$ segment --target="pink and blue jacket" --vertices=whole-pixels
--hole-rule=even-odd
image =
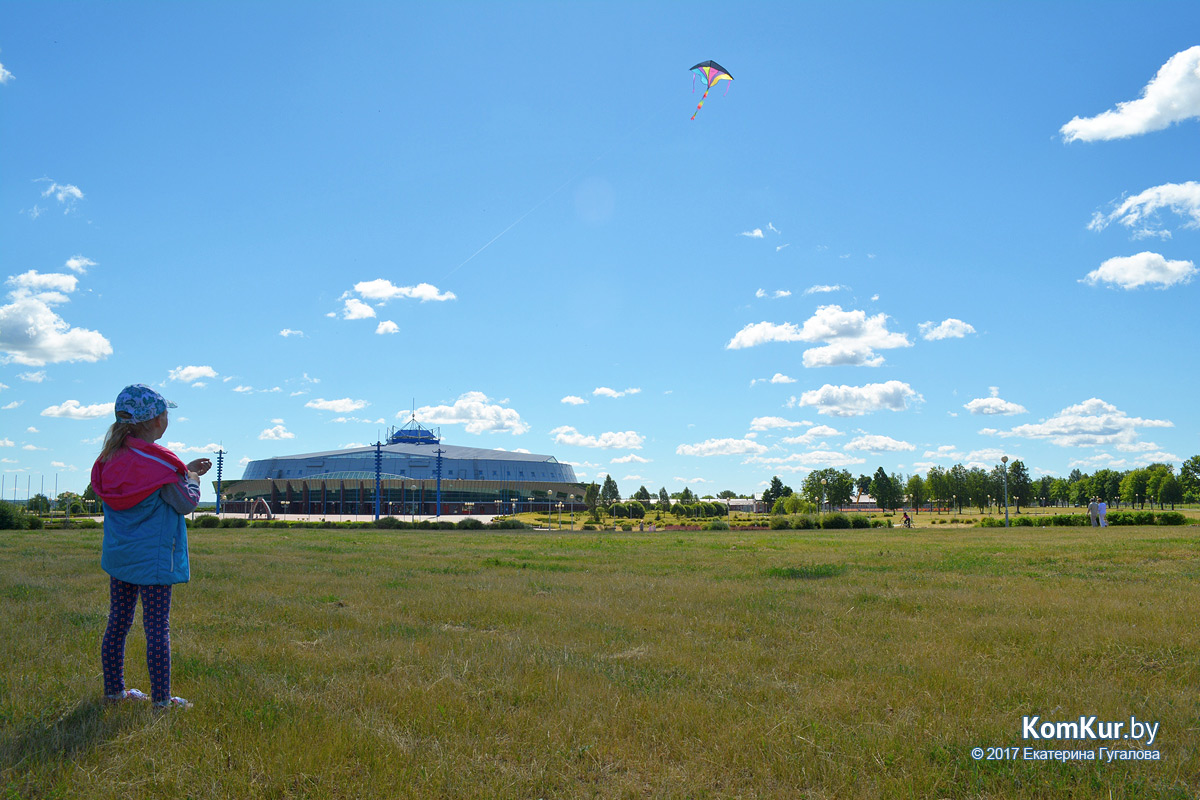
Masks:
[[[92,488],[104,505],[104,530],[101,567],[113,577],[136,585],[165,585],[186,582],[190,579],[185,515],[199,505],[200,484],[191,478],[184,463],[172,451],[153,443],[148,443],[130,436],[123,447],[110,461],[94,463],[91,475]]]

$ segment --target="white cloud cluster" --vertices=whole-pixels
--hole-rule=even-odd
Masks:
[[[1146,428],[1174,428],[1172,421],[1131,417],[1111,404],[1097,398],[1092,398],[1080,404],[1069,406],[1046,420],[1036,423],[1018,426],[1008,431],[981,430],[1001,436],[1045,440],[1062,447],[1115,446],[1138,450],[1138,430]]]
[[[751,431],[765,431],[777,428],[789,428],[802,426],[806,424],[805,422],[789,420],[785,418],[775,416],[753,417],[750,426]]]
[[[979,415],[1011,415],[1027,413],[1027,409],[1019,404],[1001,399],[998,387],[989,387],[990,396],[986,398],[975,398],[962,406],[972,414]]]
[[[561,426],[549,432],[555,437],[554,441],[559,444],[604,449],[640,449],[645,439],[634,431],[614,432],[605,432],[598,436],[581,434],[572,426]]]
[[[415,299],[421,302],[454,300],[457,296],[452,292],[441,292],[434,286],[428,283],[421,282],[415,286],[397,286],[385,279],[375,279],[375,280],[356,283],[353,290],[366,299],[382,303],[399,298]]]
[[[1059,129],[1064,141],[1098,141],[1125,138],[1167,128],[1171,124],[1200,116],[1200,46],[1194,46],[1171,57],[1145,87],[1137,100],[1118,102],[1115,108],[1089,118],[1075,117]]]
[[[283,328],[279,333],[280,336],[286,338],[292,336],[304,337],[303,331],[287,328]]]
[[[935,325],[931,320],[920,324],[919,329],[923,338],[928,341],[942,340],[952,338],[963,338],[968,335],[977,332],[973,326],[956,318],[949,318]]]
[[[768,294],[766,290],[759,288],[754,295],[758,298],[766,298],[779,299],[787,297],[791,295],[791,291],[780,289]]]
[[[636,454],[631,453],[624,456],[611,459],[611,463],[650,463],[652,459],[647,459]]]
[[[82,274],[86,272],[89,267],[96,266],[96,262],[82,255],[74,255],[65,262],[65,266],[74,272]]]
[[[910,443],[892,438],[884,435],[866,434],[856,437],[845,445],[844,450],[870,452],[875,453],[909,451],[914,450],[915,446]]]
[[[258,440],[285,440],[295,438],[295,434],[289,431],[282,424],[278,424],[271,428],[265,429],[258,435]]]
[[[94,362],[108,357],[113,351],[110,342],[97,331],[72,327],[51,308],[69,302],[68,294],[74,292],[78,284],[77,276],[58,273],[41,273],[31,270],[20,275],[9,277],[6,282],[12,288],[8,295],[11,302],[0,307],[0,352],[7,354],[0,358],[0,363],[13,362],[29,366],[42,366],[48,363],[83,361]]]
[[[563,397],[560,402],[564,404],[576,405],[587,404],[587,400],[581,397],[572,395],[568,395]]]
[[[887,315],[882,313],[871,316],[860,310],[844,310],[838,305],[819,306],[814,315],[801,326],[790,323],[777,324],[768,322],[754,323],[746,326],[727,343],[726,349],[742,349],[774,341],[827,342],[824,346],[809,349],[802,354],[805,367],[838,366],[880,366],[884,360],[875,350],[912,346],[906,334],[887,331]]]
[[[53,196],[58,203],[66,207],[63,213],[69,213],[76,202],[83,199],[84,194],[77,186],[70,184],[60,184],[47,178],[38,181],[49,183],[48,187],[42,192],[42,197],[49,197]]]
[[[12,73],[4,67],[2,63],[0,63],[0,85],[6,84],[11,81],[14,77]]]
[[[1101,231],[1109,225],[1115,223],[1131,229],[1136,239],[1151,237],[1170,238],[1171,232],[1163,227],[1159,218],[1159,212],[1165,209],[1185,218],[1184,228],[1195,229],[1200,227],[1200,183],[1190,181],[1181,184],[1171,183],[1149,188],[1136,195],[1125,199],[1107,214],[1096,213],[1088,226],[1088,230]]]
[[[379,323],[375,332],[378,335],[391,334],[395,334],[399,332],[399,326],[394,321],[386,320]]]
[[[909,402],[921,402],[924,398],[912,389],[910,385],[896,380],[856,386],[843,385],[837,386],[826,384],[819,389],[806,392],[796,401],[796,405],[816,407],[818,413],[834,416],[858,416],[882,410],[901,411],[909,408]]]
[[[305,407],[319,410],[330,411],[342,414],[346,414],[366,407],[369,403],[363,400],[355,400],[347,397],[333,400],[326,400],[323,398],[319,398],[305,402]]]
[[[59,405],[52,405],[40,412],[42,416],[87,420],[114,416],[115,404],[111,402],[83,406],[78,400],[70,399]]]
[[[518,412],[493,402],[483,392],[469,391],[459,396],[452,406],[441,405],[420,407],[416,411],[417,419],[429,424],[462,424],[467,433],[478,434],[486,432],[506,432],[516,435],[529,431],[529,425],[522,421]],[[397,417],[405,416],[403,411]]]
[[[805,290],[804,295],[810,295],[820,293],[829,293],[842,290],[848,288],[839,284],[837,285],[814,285]]]
[[[1103,283],[1129,290],[1145,286],[1155,286],[1161,290],[1177,284],[1186,284],[1196,275],[1197,270],[1193,262],[1181,260],[1169,260],[1159,254],[1146,251],[1133,256],[1109,258],[1097,269],[1089,273],[1079,281],[1094,286]]]
[[[593,396],[600,396],[612,398],[618,398],[630,395],[635,395],[641,392],[641,388],[627,388],[623,391],[618,391],[608,387],[601,386],[596,388],[592,391]]]
[[[757,239],[761,239],[765,237],[762,228],[756,228],[751,230],[745,231],[738,234],[740,236]]]
[[[722,439],[711,439],[695,444],[681,444],[676,449],[676,454],[689,456],[706,457],[724,455],[735,455],[760,454],[767,451],[766,447],[750,439],[742,439],[724,438]]]
[[[210,366],[180,366],[170,370],[168,380],[194,384],[192,385],[204,385],[200,381],[207,379],[213,379],[218,377],[218,373]]]
[[[843,435],[843,433],[829,426],[821,425],[811,427],[803,435],[792,437],[783,437],[782,443],[792,445],[811,446],[819,440],[829,437]]]

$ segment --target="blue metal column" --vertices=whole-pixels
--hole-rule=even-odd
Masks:
[[[374,516],[375,520],[379,520],[380,516],[381,469],[381,442],[377,440],[375,447],[375,493]]]
[[[219,449],[216,454],[217,456],[217,475],[216,498],[216,511],[217,515],[221,515],[221,493],[222,479],[223,457],[224,453],[223,449]]]
[[[441,514],[441,489],[442,467],[442,455],[444,451],[440,447],[435,451],[437,455],[436,468],[436,476],[437,480],[436,491],[436,509],[437,517],[440,518]]]

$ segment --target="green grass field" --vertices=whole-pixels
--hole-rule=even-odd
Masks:
[[[1197,527],[980,529],[944,526],[930,529],[636,534],[342,530],[192,530],[193,582],[175,590],[172,618],[175,692],[196,702],[191,712],[160,714],[144,707],[102,707],[98,649],[107,611],[107,577],[99,570],[99,531],[0,533],[0,660],[0,796],[7,798],[386,798],[743,797],[871,798],[1194,797],[1200,792],[1200,538]],[[1049,720],[1140,720],[1158,723],[1158,761],[1097,763],[974,759],[972,748],[1127,749],[1133,741],[1022,741],[1023,715]],[[139,616],[127,652],[127,684],[148,691]]]

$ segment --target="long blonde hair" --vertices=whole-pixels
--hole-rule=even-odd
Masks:
[[[101,452],[98,457],[99,461],[106,462],[112,458],[125,446],[126,440],[130,435],[144,440],[152,430],[157,418],[136,423],[129,422],[121,419],[118,414],[118,419],[111,425],[105,437]]]

